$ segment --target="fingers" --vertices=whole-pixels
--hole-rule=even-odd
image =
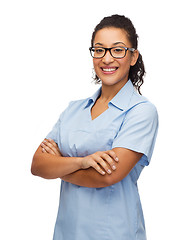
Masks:
[[[49,143],[50,143],[56,148],[58,148],[58,146],[55,141],[50,138],[47,139]]]
[[[46,151],[43,147],[42,149],[42,152],[45,153],[46,153]]]
[[[99,157],[97,157],[96,160],[96,162],[109,174],[113,173],[112,172],[109,166],[103,158]]]
[[[102,157],[103,157],[104,161],[105,159],[106,161],[110,166],[113,170],[116,170],[116,166],[115,162],[112,157],[109,156],[111,155],[109,155],[105,153],[104,153]]]
[[[91,165],[91,167],[92,167],[98,172],[102,175],[105,175],[106,173],[107,172],[103,171],[101,167],[95,162],[94,161]]]
[[[54,155],[60,155],[61,157],[61,154],[57,144],[51,139],[46,139],[41,143],[42,151],[42,152],[46,153],[44,152]]]
[[[54,155],[55,155],[55,153],[52,149],[51,145],[45,140],[41,143],[42,151],[42,152],[47,153]]]
[[[119,160],[115,152],[111,150],[109,150],[105,152],[108,153],[117,163]]]
[[[116,170],[116,162],[118,162],[118,159],[114,151],[110,150],[108,151],[100,152],[100,151],[90,155],[83,158],[82,165],[83,163],[82,168],[84,169],[88,169],[86,168],[92,167],[101,174],[103,175],[107,172],[109,174],[113,173],[112,172],[112,170]]]
[[[110,150],[111,151],[101,152],[100,153],[100,158],[97,159],[99,164],[104,168],[102,169],[105,169],[108,174],[111,174],[112,172],[112,170],[116,170],[116,162],[115,162],[117,157],[115,153],[114,152]]]

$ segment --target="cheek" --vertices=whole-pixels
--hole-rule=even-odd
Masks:
[[[127,70],[129,73],[130,67],[131,62],[130,59],[125,59],[123,60],[122,60],[120,64],[123,69],[126,73]]]
[[[95,59],[94,57],[93,62],[94,67],[95,67],[99,64],[100,60],[99,59]]]
[[[99,66],[100,60],[98,59],[93,59],[93,66],[96,73],[98,73],[99,70],[100,72]]]

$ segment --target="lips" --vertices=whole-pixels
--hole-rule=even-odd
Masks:
[[[117,71],[118,67],[101,67],[101,69],[105,74],[109,74],[114,73]]]

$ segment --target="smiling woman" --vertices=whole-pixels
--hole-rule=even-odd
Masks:
[[[122,34],[125,39],[125,42],[120,42],[120,41],[113,43],[114,47],[115,45],[119,46],[121,45],[124,47],[128,46],[129,44],[133,47],[127,49],[130,51],[135,53],[133,54],[136,54],[136,59],[137,57],[135,64],[132,64],[130,70],[129,68],[129,73],[128,77],[141,95],[140,88],[143,83],[143,78],[145,74],[145,69],[141,54],[137,52],[138,42],[138,36],[134,27],[130,19],[126,18],[121,19],[121,17],[117,15],[113,15],[112,18],[108,17],[104,18],[96,27],[92,35],[91,44],[91,50],[95,45],[94,41],[97,36],[97,34],[101,29],[110,28],[114,28],[120,30],[121,30]],[[101,81],[98,75],[96,74],[95,79],[94,77],[95,82],[100,83]],[[103,43],[99,42],[95,43],[99,46],[103,46]],[[127,40],[128,44],[126,45],[125,43]],[[125,56],[127,51],[126,49],[124,57]],[[108,40],[109,36],[107,36]],[[111,50],[110,53],[112,55]],[[117,58],[115,55],[115,59]]]
[[[54,232],[54,240],[120,240],[146,240],[145,225],[137,185],[137,181],[144,167],[150,163],[158,129],[158,115],[155,106],[144,97],[139,94],[145,72],[142,59],[137,49],[137,35],[134,27],[129,19],[123,16],[115,15],[105,18],[97,25],[92,36],[92,45],[90,49],[96,75],[96,80],[101,82],[101,87],[89,98],[71,102],[62,114],[52,130],[38,148],[33,158],[31,170],[33,174],[47,179],[62,178],[59,209]]]
[[[102,85],[115,85],[123,86],[125,82],[127,82],[129,74],[130,67],[135,65],[137,61],[139,55],[138,51],[132,48],[131,43],[127,37],[127,33],[123,29],[112,27],[106,27],[97,31],[95,36],[93,44],[95,46],[91,50],[95,49],[96,50],[93,57],[93,61],[94,67],[96,74],[101,81]]]

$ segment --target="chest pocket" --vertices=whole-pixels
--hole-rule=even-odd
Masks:
[[[93,131],[81,130],[74,130],[69,132],[69,145],[73,156],[83,157],[91,154],[98,151],[105,151],[111,149],[111,148],[114,138],[116,134],[114,130],[108,129],[102,129],[100,130]]]

